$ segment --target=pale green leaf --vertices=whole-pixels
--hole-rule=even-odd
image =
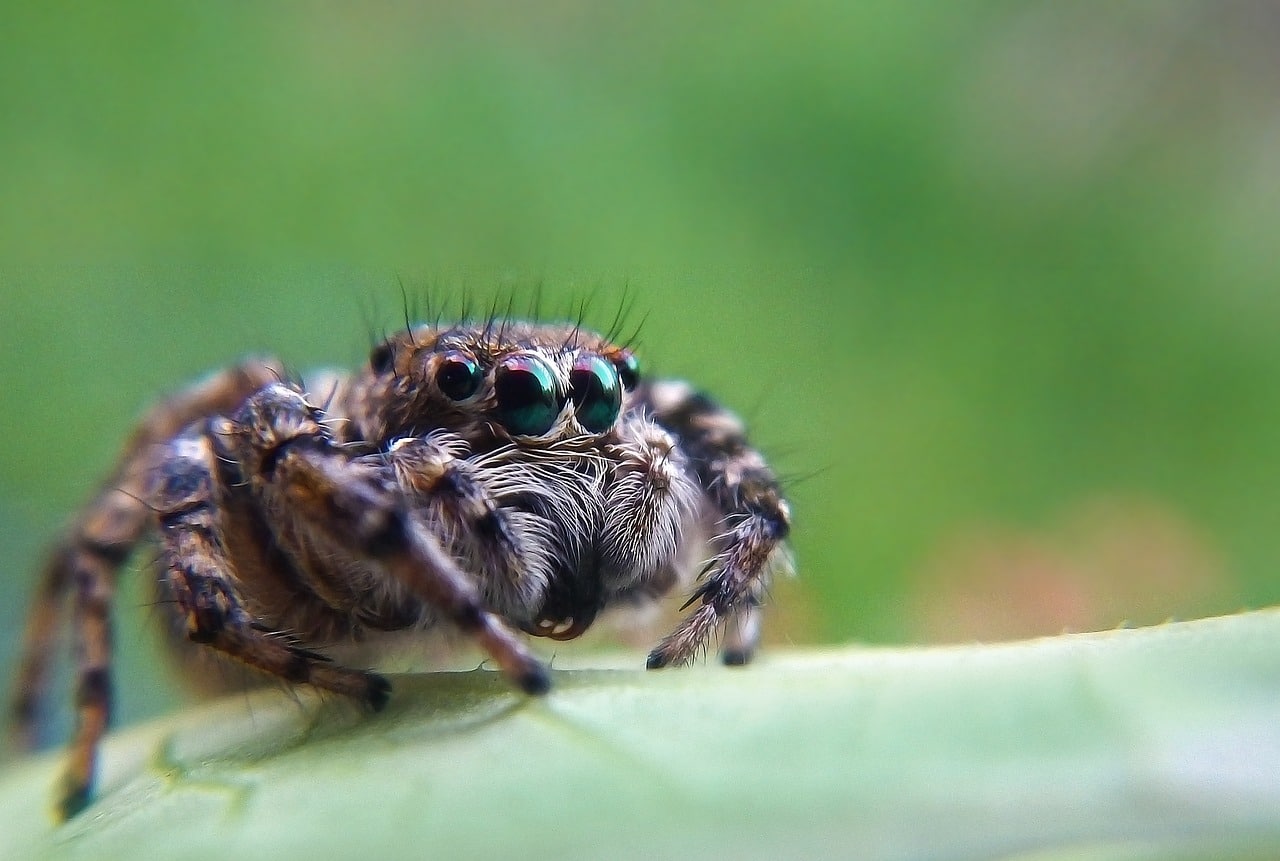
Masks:
[[[47,813],[59,757],[51,755],[10,766],[0,781],[0,858],[185,859],[320,858],[789,858],[1124,859],[1280,857],[1280,612],[1274,610],[1163,626],[1000,645],[905,649],[859,648],[769,653],[743,671],[707,666],[658,673],[629,668],[557,670],[551,696],[525,700],[489,671],[395,677],[395,697],[384,714],[369,717],[343,702],[272,690],[233,697],[121,733],[106,744],[101,795],[78,819],[54,828]]]

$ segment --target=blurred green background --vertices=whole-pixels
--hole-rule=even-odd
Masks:
[[[594,295],[587,320],[607,328],[625,292],[649,370],[691,379],[749,417],[756,439],[792,483],[800,581],[779,588],[770,639],[799,642],[991,639],[1205,615],[1280,601],[1280,292],[1280,100],[1280,17],[1271,3],[1152,2],[1117,4],[984,3],[604,4],[191,4],[6,7],[0,14],[0,335],[6,354],[0,423],[0,667],[11,662],[38,550],[105,472],[136,414],[160,393],[246,353],[276,353],[298,368],[362,361],[373,333],[401,323],[401,292],[488,301],[543,285],[544,307],[567,310]],[[133,576],[121,604],[124,719],[160,709],[171,696],[151,665],[153,614]]]

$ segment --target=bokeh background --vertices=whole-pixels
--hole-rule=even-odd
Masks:
[[[649,371],[690,378],[740,411],[793,488],[800,581],[779,586],[769,637],[782,643],[989,640],[1226,612],[1280,601],[1280,252],[1280,15],[1271,3],[1150,1],[1119,4],[991,3],[315,4],[8,5],[0,14],[0,336],[5,358],[0,418],[0,669],[11,663],[39,549],[105,472],[136,414],[159,394],[243,354],[274,352],[298,368],[361,362],[374,335],[401,323],[402,297],[524,303],[539,284],[548,314],[588,304],[586,319],[606,328],[627,298]],[[154,663],[155,618],[137,576],[127,578],[120,609],[121,711],[126,720],[166,707],[173,691]]]

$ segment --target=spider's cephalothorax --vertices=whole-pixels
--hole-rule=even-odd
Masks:
[[[721,624],[728,624],[721,652],[726,663],[745,663],[757,645],[759,599],[773,568],[785,563],[789,513],[776,480],[735,417],[682,382],[641,380],[632,352],[576,327],[511,323],[412,328],[376,346],[366,368],[349,376],[326,375],[308,387],[287,380],[273,362],[246,362],[160,404],[140,423],[111,479],[62,539],[46,566],[29,619],[14,706],[19,735],[32,739],[63,600],[72,595],[78,666],[78,725],[60,803],[66,815],[88,803],[98,744],[110,715],[110,607],[116,573],[148,531],[159,536],[163,587],[181,613],[187,638],[281,679],[345,694],[378,709],[390,691],[381,675],[336,664],[313,649],[377,632],[451,625],[473,638],[511,681],[528,693],[544,693],[550,678],[516,631],[566,640],[580,635],[606,606],[651,600],[697,580],[688,617],[648,656],[650,669],[689,661]]]

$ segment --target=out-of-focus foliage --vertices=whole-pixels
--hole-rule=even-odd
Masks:
[[[106,470],[134,415],[159,393],[243,353],[273,351],[300,368],[362,360],[372,332],[400,324],[401,291],[449,298],[466,288],[481,305],[514,291],[519,311],[538,282],[548,311],[569,312],[595,292],[587,321],[608,327],[626,288],[649,369],[693,379],[747,415],[761,444],[793,482],[801,584],[780,590],[772,637],[800,641],[986,638],[1197,615],[1277,601],[1280,509],[1280,255],[1280,112],[1275,45],[1280,20],[1269,3],[1149,2],[1101,4],[802,3],[794,4],[195,4],[8,9],[0,14],[0,337],[7,353],[0,402],[0,624],[16,633],[39,545]],[[147,593],[129,578],[121,639],[128,676],[145,677]],[[122,705],[126,716],[152,707],[126,677]],[[12,656],[13,636],[0,641],[0,666]]]

